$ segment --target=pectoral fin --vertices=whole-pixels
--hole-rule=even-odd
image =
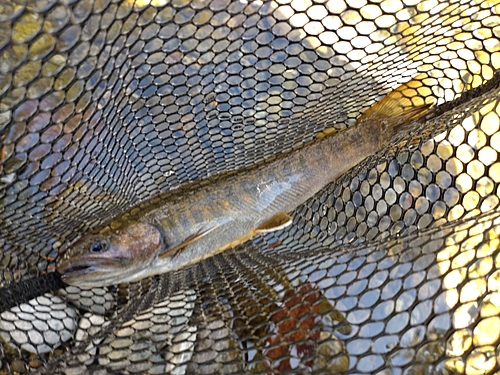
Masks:
[[[264,221],[258,225],[255,229],[255,233],[258,234],[268,233],[282,229],[286,227],[292,223],[292,218],[287,214],[283,212],[278,212],[270,218]]]
[[[173,248],[169,249],[159,255],[159,258],[164,258],[172,256],[174,257],[176,256],[189,245],[203,237],[218,227],[217,225],[207,229],[203,228],[187,237],[183,242]]]

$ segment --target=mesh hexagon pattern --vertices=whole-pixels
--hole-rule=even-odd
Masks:
[[[188,1],[184,0],[0,0],[0,285],[4,286],[51,272],[59,254],[82,235],[137,205],[157,204],[156,196],[270,160],[314,140],[319,132],[352,126],[359,115],[391,90],[414,77],[423,77],[404,93],[411,104],[437,103],[432,115],[336,181],[294,211],[292,225],[185,268],[134,283],[86,290],[71,286],[45,294],[0,313],[0,374],[20,373],[79,374],[423,374],[500,374],[500,213],[498,209],[500,194],[500,75],[500,5],[497,1],[377,0]]]

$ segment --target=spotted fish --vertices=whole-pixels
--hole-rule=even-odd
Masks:
[[[133,281],[174,270],[194,263],[242,243],[257,235],[283,229],[292,223],[289,213],[324,187],[364,159],[387,146],[396,133],[405,130],[404,126],[427,114],[431,105],[403,106],[404,97],[402,93],[409,85],[403,85],[389,94],[361,115],[355,125],[321,138],[299,150],[293,151],[261,166],[234,174],[190,191],[184,196],[170,196],[157,202],[154,207],[134,215],[128,215],[124,225],[124,218],[118,218],[101,229],[86,236],[69,248],[58,262],[56,268],[65,283],[82,287],[97,287]]]

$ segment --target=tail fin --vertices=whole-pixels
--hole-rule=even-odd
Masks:
[[[356,125],[364,123],[379,123],[383,126],[393,135],[400,127],[413,121],[417,120],[427,114],[433,103],[424,104],[425,100],[415,88],[421,88],[428,90],[421,82],[428,75],[421,74],[410,81],[400,86],[388,94],[382,99],[364,112],[357,120]]]
[[[356,126],[365,123],[367,124],[362,126],[381,126],[387,142],[397,131],[404,131],[404,126],[419,119],[427,114],[434,103],[429,103],[425,104],[425,99],[432,98],[430,89],[422,83],[423,79],[428,78],[428,74],[420,74],[408,82],[398,87],[389,93],[378,102],[364,112],[356,121]],[[325,137],[337,132],[336,128],[327,128],[318,134],[317,138]]]

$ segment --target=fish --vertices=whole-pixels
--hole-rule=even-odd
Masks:
[[[309,144],[256,167],[219,178],[213,183],[183,189],[186,193],[167,195],[153,200],[147,209],[133,209],[126,215],[115,219],[77,241],[57,260],[56,269],[64,283],[84,288],[100,287],[138,281],[145,278],[177,270],[234,247],[256,236],[284,229],[292,223],[291,212],[330,183],[368,157],[387,147],[398,132],[407,131],[406,126],[428,114],[433,103],[410,105],[402,93],[411,86],[411,81],[391,92],[364,112],[353,125],[332,134],[325,134]]]

